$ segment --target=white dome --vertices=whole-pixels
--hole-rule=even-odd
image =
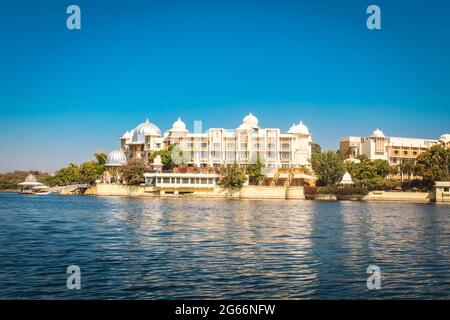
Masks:
[[[154,158],[153,163],[154,167],[155,165],[158,166],[162,165],[162,160],[160,155],[158,155]]]
[[[112,150],[108,155],[106,164],[109,165],[124,165],[127,161],[126,156],[122,150]]]
[[[168,131],[185,132],[187,131],[185,123],[182,121],[180,117],[179,116],[178,120],[173,123],[172,128]]]
[[[379,129],[377,127],[377,129],[373,131],[372,136],[373,137],[385,137],[384,133]]]
[[[25,182],[37,182],[37,180],[35,176],[31,174],[30,174],[25,178]]]
[[[450,134],[444,134],[440,136],[439,141],[444,143],[446,144],[450,142]]]
[[[254,130],[254,128],[248,124],[244,123],[243,123],[237,128],[240,130]]]
[[[302,123],[304,122],[300,121],[300,123],[296,125],[295,124],[294,122],[293,126],[289,129],[288,133],[295,134],[309,135],[309,130],[307,126]]]
[[[346,171],[343,176],[342,181],[341,179],[340,184],[354,184],[354,181],[353,183],[352,178],[349,172],[347,171]]]
[[[122,136],[121,139],[125,139],[128,140],[132,139],[134,129],[133,131],[132,129],[130,133],[130,131],[126,131]]]
[[[361,160],[360,160],[356,158],[350,158],[346,159],[342,162],[347,163],[357,163],[355,164],[361,163]]]
[[[155,125],[154,124],[149,122],[148,119],[147,120],[136,127],[133,131],[132,142],[142,142],[142,144],[145,140],[145,136],[150,135],[157,136],[161,136],[161,132],[159,128]]]
[[[259,122],[257,118],[251,113],[248,114],[248,115],[243,118],[243,122],[242,124],[247,126],[251,128],[258,128],[258,122]]]

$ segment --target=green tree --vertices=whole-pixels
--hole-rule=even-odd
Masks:
[[[384,179],[385,178],[392,172],[391,166],[390,166],[388,161],[379,159],[377,159],[373,161],[373,164],[376,175]]]
[[[46,179],[52,176],[46,172],[34,171],[20,171],[16,170],[12,172],[0,173],[0,190],[15,190],[19,189],[18,183],[23,182],[28,175],[32,174],[36,177],[37,181],[45,183]]]
[[[57,185],[61,186],[79,183],[81,182],[81,176],[80,169],[78,165],[74,163],[70,163],[68,167],[64,168],[61,169],[57,171],[53,179],[54,183]]]
[[[312,162],[311,160],[312,167],[315,173],[319,179],[319,184],[330,185],[338,183],[342,178],[344,171],[343,159],[341,155],[336,152],[331,151],[323,152],[312,154]]]
[[[179,149],[178,145],[169,145],[168,149],[163,150],[155,151],[150,154],[148,159],[150,163],[152,163],[155,157],[159,155],[161,158],[164,170],[170,170],[174,167],[179,165],[185,162],[184,155],[184,153]]]
[[[122,167],[121,172],[122,175],[124,180],[129,185],[139,185],[145,182],[144,175],[144,174],[147,170],[147,168],[143,160],[141,159],[134,159],[136,160],[131,160],[129,161]]]
[[[312,154],[321,153],[321,146],[317,143],[312,143],[311,146],[311,150]]]
[[[411,176],[414,174],[415,170],[415,161],[412,159],[404,159],[399,166],[399,170],[402,176],[402,181],[405,174],[406,175],[408,181],[411,180]]]
[[[94,154],[98,164],[101,165],[105,165],[107,160],[107,155],[105,153],[101,152],[97,152]]]
[[[446,149],[439,145],[435,145],[429,149],[418,156],[416,163],[416,174],[420,175],[425,179],[429,179],[433,181],[450,181],[450,149]]]
[[[377,173],[377,169],[373,161],[371,161],[365,156],[361,156],[360,158],[359,156],[360,163],[352,163],[347,164],[347,168],[346,168],[352,176],[354,178],[360,181],[364,181],[366,182],[372,179],[376,179],[379,180],[379,177]]]
[[[360,155],[356,158],[362,162],[370,161],[368,157],[365,155]]]
[[[247,179],[244,173],[244,170],[240,168],[236,165],[232,166],[234,167],[223,167],[221,170],[221,178],[220,185],[225,188],[228,189],[241,189]]]
[[[249,177],[249,184],[254,185],[258,185],[262,177],[263,177],[262,170],[263,165],[258,154],[257,157],[256,162],[247,165],[246,172]]]
[[[96,161],[89,161],[91,162],[86,162],[81,164],[80,169],[80,181],[81,183],[94,184],[96,180],[100,178],[102,175],[104,170],[104,166],[100,164]]]
[[[14,190],[18,188],[18,182],[13,180],[8,179],[3,177],[0,177],[0,190]]]

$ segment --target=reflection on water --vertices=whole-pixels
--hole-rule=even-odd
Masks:
[[[282,299],[307,298],[450,298],[450,206],[383,203],[290,201],[246,201],[191,199],[141,199],[45,196],[24,196],[0,193],[0,298],[53,298],[57,299],[80,298],[174,299],[179,298],[224,298],[245,299],[268,298]],[[382,273],[382,290],[371,291],[366,288],[366,268],[371,264],[379,265]],[[82,273],[82,290],[66,290],[66,267],[73,264],[80,266]]]

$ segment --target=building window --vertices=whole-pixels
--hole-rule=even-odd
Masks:
[[[287,149],[289,148],[289,143],[283,143],[282,146],[282,148]]]
[[[248,152],[240,152],[239,154],[241,159],[247,159],[248,157]]]
[[[287,152],[281,152],[280,154],[280,158],[283,159],[288,159],[290,158],[290,154]]]
[[[215,143],[213,144],[214,148],[220,148],[221,146],[221,144],[219,143]]]
[[[247,148],[247,143],[241,143],[241,148]]]

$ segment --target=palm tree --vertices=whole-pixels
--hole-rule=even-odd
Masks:
[[[98,164],[102,165],[106,164],[107,159],[107,155],[105,153],[101,152],[97,152],[94,154],[96,159],[98,163]]]
[[[415,170],[415,161],[412,159],[403,159],[400,165],[400,171],[402,176],[402,180],[403,180],[403,176],[405,173],[410,181]]]

